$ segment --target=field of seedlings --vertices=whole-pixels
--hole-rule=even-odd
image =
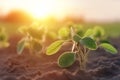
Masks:
[[[37,22],[38,23],[24,24],[18,24],[12,23],[0,22],[0,80],[119,80],[120,78],[120,27],[120,23],[73,23],[67,23],[61,24],[63,23],[55,24],[41,24]]]

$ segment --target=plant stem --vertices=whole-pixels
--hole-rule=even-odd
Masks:
[[[84,64],[84,55],[85,57],[84,51],[82,51],[80,44],[80,43],[77,44],[77,48],[78,54],[77,52],[79,62],[80,70],[84,70],[85,69]]]
[[[86,48],[86,52],[84,56],[84,60],[83,64],[86,69],[86,64],[88,60],[88,54],[90,51],[89,49],[88,52]]]
[[[86,65],[88,57],[88,54],[90,50],[83,46],[81,49],[80,43],[77,43],[76,50],[77,48],[78,61],[79,61],[80,69],[81,70],[85,70],[86,69]]]
[[[75,41],[73,41],[72,51],[73,53],[76,45]]]
[[[87,51],[88,50],[84,47],[86,46],[83,46],[83,52],[86,53]]]
[[[78,51],[77,56],[78,54],[78,58],[80,69],[81,70],[82,69],[81,65],[82,63],[82,59],[80,54],[79,53]]]

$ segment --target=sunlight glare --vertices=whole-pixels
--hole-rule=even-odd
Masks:
[[[54,13],[56,13],[57,8],[58,10],[57,4],[60,4],[55,0],[46,0],[48,1],[44,0],[40,0],[42,1],[36,1],[32,3],[32,6],[30,5],[29,4],[27,8],[26,6],[26,10],[35,18],[45,18],[49,16],[54,15]],[[34,3],[34,4],[33,5],[33,3]]]

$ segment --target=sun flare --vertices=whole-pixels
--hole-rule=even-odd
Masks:
[[[36,1],[31,5],[33,6],[29,5],[26,7],[26,11],[30,13],[34,18],[45,18],[53,15],[57,12],[58,8],[57,6],[58,2],[55,0],[46,0],[48,1],[44,0],[40,0],[42,1]]]

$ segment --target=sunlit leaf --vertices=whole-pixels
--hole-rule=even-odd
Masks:
[[[97,26],[92,30],[94,31],[93,35],[96,39],[97,38],[104,36],[105,32],[103,28],[98,26]]]
[[[71,66],[75,61],[75,53],[70,52],[66,52],[64,53],[58,58],[58,62],[59,66],[63,68]]]
[[[111,53],[114,54],[118,53],[117,49],[110,44],[108,43],[103,43],[99,45],[106,50],[106,51]]]
[[[73,36],[73,40],[76,42],[79,42],[81,38],[80,37],[80,36],[76,34],[76,35]]]
[[[17,45],[17,53],[20,55],[23,51],[25,47],[25,40],[23,39],[20,41],[19,42]]]
[[[61,47],[64,42],[64,40],[58,40],[60,41],[56,41],[53,43],[47,48],[46,55],[52,55],[56,53]]]
[[[81,38],[80,43],[90,49],[95,50],[97,47],[96,43],[93,39],[89,37],[86,37],[82,39]]]
[[[82,25],[78,24],[76,25],[75,26],[75,32],[81,37],[82,37],[84,33],[84,29]]]
[[[84,37],[88,37],[93,35],[93,30],[91,29],[89,29],[85,32]]]
[[[76,34],[78,34],[81,38],[83,36],[84,32],[81,30],[77,31]]]
[[[69,37],[70,33],[70,32],[69,28],[65,27],[61,28],[58,32],[58,36],[59,35],[61,39],[67,39]]]

